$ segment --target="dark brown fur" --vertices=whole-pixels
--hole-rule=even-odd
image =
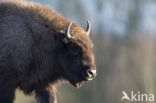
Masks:
[[[32,2],[28,2],[20,0],[17,1],[13,0],[8,0],[0,3],[0,103],[13,103],[15,90],[18,86],[25,94],[29,94],[35,91],[37,99],[39,103],[56,103],[55,94],[53,88],[53,84],[58,80],[65,80],[69,81],[73,85],[79,87],[83,81],[85,81],[87,76],[86,71],[89,69],[96,69],[95,67],[92,47],[92,43],[89,37],[83,29],[73,22],[70,31],[72,38],[66,38],[65,30],[71,21],[65,18],[49,8]]]

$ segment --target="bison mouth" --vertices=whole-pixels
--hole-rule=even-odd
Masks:
[[[93,79],[93,77],[90,77],[89,76],[85,77],[85,78],[80,80],[74,81],[73,80],[69,81],[74,87],[79,88],[82,86],[85,81],[89,81]]]
[[[71,84],[75,87],[78,88],[80,88],[85,81],[89,81],[96,77],[96,74],[94,73],[82,72],[79,74],[71,76],[67,79],[70,83]]]

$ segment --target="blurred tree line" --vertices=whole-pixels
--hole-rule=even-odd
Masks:
[[[92,26],[92,32],[91,37],[94,43],[94,49],[96,61],[97,71],[97,76],[94,80],[90,82],[86,82],[81,88],[77,89],[68,84],[64,84],[58,85],[57,94],[58,103],[121,103],[122,91],[126,91],[128,94],[132,91],[144,93],[156,93],[156,79],[155,75],[156,71],[156,34],[156,0],[85,0],[87,1],[81,0],[34,0],[32,1],[43,3],[41,4],[49,5],[64,16],[67,17],[81,25],[85,29],[87,19],[91,20]],[[26,99],[22,93],[17,92],[17,99],[14,103],[35,103],[33,96]]]

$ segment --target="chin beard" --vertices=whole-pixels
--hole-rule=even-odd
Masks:
[[[85,82],[82,81],[80,82],[74,83],[73,86],[77,88],[80,88],[83,84]]]
[[[80,81],[76,82],[70,82],[74,87],[79,88],[83,85],[84,81]]]

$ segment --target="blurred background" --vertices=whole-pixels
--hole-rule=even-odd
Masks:
[[[155,77],[156,69],[156,7],[156,0],[33,0],[34,2],[38,2],[45,5],[49,6],[64,16],[79,24],[84,28],[86,28],[86,21],[90,19],[92,26],[91,37],[94,43],[94,49],[96,61],[97,71],[97,77],[93,81],[87,82],[80,88],[78,90],[69,84],[62,84],[57,86],[57,97],[58,103],[121,103],[122,91],[124,91],[129,94],[132,90],[137,93],[139,91],[144,94],[145,93],[156,93],[156,75]],[[13,103],[35,103],[34,96],[26,96],[21,92],[17,90],[16,95],[17,100]]]

